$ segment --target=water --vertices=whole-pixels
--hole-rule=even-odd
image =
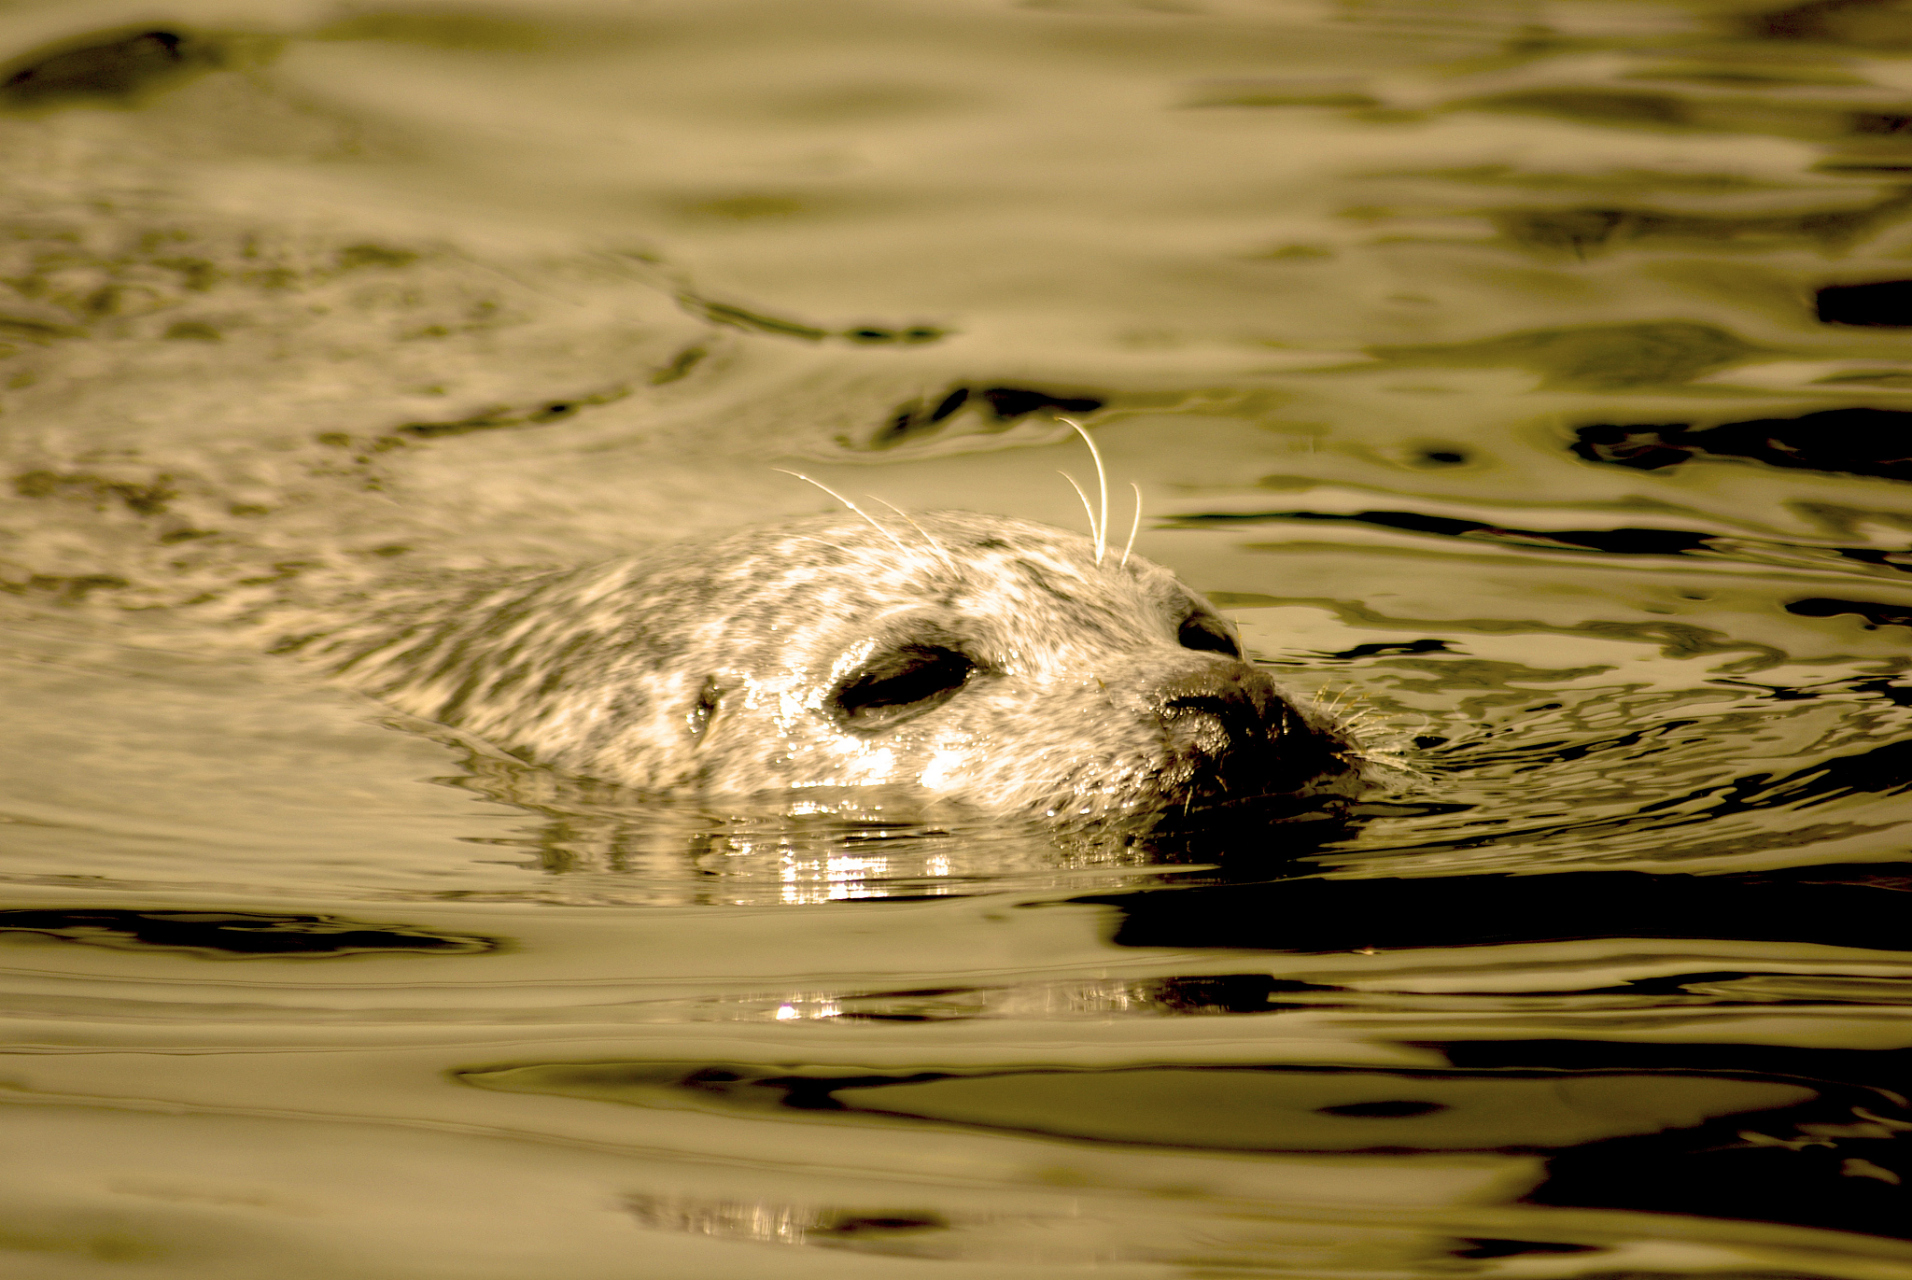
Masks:
[[[0,200],[0,688],[0,999],[8,1020],[0,1270],[23,1277],[1041,1276],[1911,1276],[1908,960],[1910,413],[1912,17],[1892,3],[927,0],[356,7],[181,0],[167,14],[71,0],[6,7]],[[1082,527],[1062,470],[1087,467],[1055,412],[1081,416],[1146,511],[1138,548],[1213,597],[1283,682],[1343,709],[1387,775],[1345,831],[1266,830],[1161,850],[1063,845],[1019,828],[799,821],[642,804],[395,718],[264,647],[279,611],[467,567],[575,562],[824,505],[780,466],[911,508],[964,507]]]

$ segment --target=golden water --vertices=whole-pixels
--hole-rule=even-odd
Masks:
[[[1912,520],[1912,219],[1912,7],[1855,0],[1764,7],[1749,0],[590,0],[419,6],[22,0],[0,11],[0,724],[0,1273],[10,1277],[1346,1276],[1912,1276],[1909,755]],[[1276,829],[1179,859],[1061,849],[1019,831],[774,823],[634,803],[440,741],[261,648],[261,612],[468,566],[574,562],[823,505],[786,467],[910,508],[957,506],[1080,526],[1076,495],[1054,472],[1087,465],[1055,411],[1076,412],[1145,504],[1139,548],[1215,598],[1281,680],[1353,714],[1391,781],[1323,848]]]

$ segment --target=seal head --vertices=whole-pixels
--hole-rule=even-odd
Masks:
[[[466,731],[541,765],[650,792],[740,796],[774,791],[901,787],[989,813],[1072,824],[1135,820],[1285,802],[1346,788],[1356,774],[1350,743],[1322,716],[1301,710],[1244,657],[1229,625],[1168,571],[1139,557],[1101,557],[1088,538],[1033,523],[962,512],[937,512],[876,525],[849,513],[787,521],[574,570],[525,576],[501,586],[401,600],[361,624],[323,636],[310,646],[349,681],[403,711]]]

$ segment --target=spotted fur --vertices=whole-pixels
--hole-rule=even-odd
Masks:
[[[1352,776],[1349,745],[1329,723],[1299,709],[1234,652],[1229,626],[1166,570],[1139,557],[1099,559],[1089,539],[1037,524],[958,511],[874,523],[849,513],[792,520],[629,558],[467,589],[412,594],[304,646],[343,678],[400,710],[468,732],[542,765],[651,792],[722,794],[898,784],[990,812],[1077,823],[1304,792]],[[882,699],[925,689],[931,696],[899,707]]]

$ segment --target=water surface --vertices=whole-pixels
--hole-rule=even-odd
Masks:
[[[1912,347],[1912,13],[1893,3],[957,0],[336,6],[183,0],[163,12],[68,0],[0,13],[0,623],[0,1005],[7,1013],[0,1244],[9,1276],[1053,1276],[1909,1276],[1912,729]],[[783,467],[911,509],[960,507],[1083,527],[1066,471],[1089,466],[1058,414],[1078,416],[1144,503],[1139,548],[1215,599],[1277,679],[1350,719],[1383,780],[1343,829],[1277,826],[1166,845],[1060,842],[1011,825],[776,817],[659,804],[539,771],[386,712],[266,649],[272,618],[352,593],[484,566],[573,563],[826,505]]]

